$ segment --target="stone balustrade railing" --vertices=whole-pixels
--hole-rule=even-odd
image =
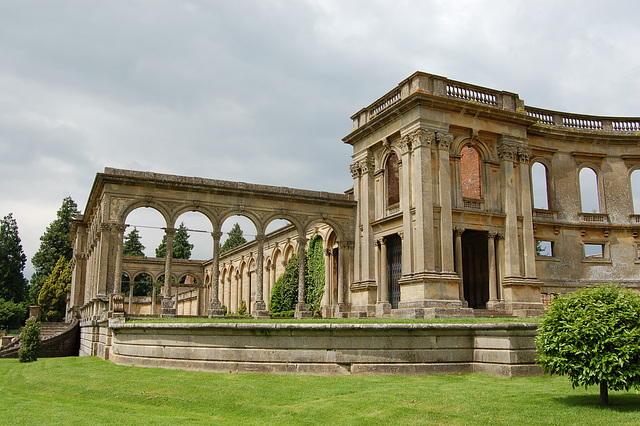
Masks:
[[[440,76],[418,72],[401,82],[398,86],[370,105],[352,116],[354,130],[358,129],[388,109],[415,93],[424,93],[447,98],[460,100],[509,111],[520,112],[538,120],[540,124],[561,129],[571,129],[583,131],[594,131],[610,133],[640,132],[640,117],[604,117],[567,113],[526,106],[516,93],[495,90],[448,79]]]

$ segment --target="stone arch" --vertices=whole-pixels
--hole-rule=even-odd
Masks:
[[[460,150],[460,181],[462,197],[464,198],[479,199],[483,198],[486,183],[483,178],[482,155],[481,151],[474,145],[473,141],[462,146]]]
[[[149,208],[153,209],[157,211],[161,214],[165,221],[166,227],[171,227],[173,223],[171,214],[169,208],[165,205],[161,203],[151,200],[138,199],[133,201],[129,204],[125,206],[120,214],[117,219],[118,223],[124,224],[129,214],[135,210],[139,208]]]
[[[380,159],[379,168],[384,171],[383,180],[384,181],[383,185],[385,205],[387,208],[399,204],[401,195],[401,175],[400,171],[401,151],[394,146],[385,147]]]
[[[275,212],[268,215],[264,218],[263,223],[264,227],[262,228],[264,232],[272,221],[280,219],[289,221],[294,227],[299,235],[304,235],[305,230],[305,226],[296,216],[291,214],[287,212]]]
[[[550,186],[551,180],[549,162],[544,159],[538,158],[531,159],[531,191],[533,206],[534,209],[550,210],[550,199]],[[537,164],[541,167],[536,167]]]
[[[220,231],[220,228],[228,218],[235,216],[243,216],[250,220],[253,224],[258,234],[262,234],[264,230],[263,222],[258,215],[249,209],[243,209],[235,207],[230,209],[225,210],[220,216],[219,221],[219,227],[214,229],[214,231]]]
[[[173,225],[175,228],[175,223],[183,214],[191,212],[200,213],[206,217],[209,221],[211,225],[213,231],[219,230],[221,223],[215,213],[204,207],[194,204],[190,206],[185,206],[176,211],[173,220]]]
[[[580,200],[580,211],[584,213],[603,213],[603,196],[602,174],[598,166],[592,163],[581,163],[576,169]],[[591,186],[595,185],[595,192],[593,187]],[[597,199],[593,199],[594,195]]]

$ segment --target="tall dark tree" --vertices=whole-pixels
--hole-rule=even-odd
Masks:
[[[67,261],[64,257],[60,257],[53,271],[43,285],[38,298],[38,303],[42,308],[43,315],[48,321],[55,322],[60,321],[65,316],[66,299],[67,295],[70,291],[71,286],[72,268],[72,261]]]
[[[191,251],[195,245],[188,243],[189,235],[186,227],[182,221],[174,236],[173,243],[173,249],[172,258],[177,259],[190,259],[191,255]],[[166,257],[166,234],[156,250],[156,257],[161,258]]]
[[[29,289],[29,302],[33,304],[37,303],[39,293],[43,285],[55,267],[60,257],[64,257],[67,261],[71,260],[73,252],[72,242],[68,239],[72,220],[78,216],[79,212],[76,204],[71,197],[66,197],[57,213],[57,217],[49,226],[41,238],[41,242],[39,250],[33,256],[32,261],[35,271],[31,279],[31,283]]]
[[[123,255],[130,256],[143,257],[145,256],[144,252],[145,246],[141,243],[139,234],[135,226],[125,237],[123,245]]]
[[[224,253],[243,244],[247,242],[243,235],[243,231],[238,223],[235,223],[229,233],[228,232],[228,237],[220,249],[220,253]]]
[[[0,298],[6,301],[21,302],[25,296],[27,284],[23,274],[26,262],[26,257],[24,253],[18,233],[18,226],[11,212],[0,221]]]

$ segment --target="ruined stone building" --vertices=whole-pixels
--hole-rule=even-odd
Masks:
[[[68,307],[69,316],[88,318],[110,312],[219,315],[222,303],[235,312],[243,299],[254,317],[267,315],[270,290],[291,253],[302,253],[309,238],[321,235],[325,250],[326,281],[322,312],[324,317],[428,317],[470,315],[472,309],[493,309],[519,316],[537,315],[550,294],[570,292],[578,287],[611,281],[640,290],[639,248],[640,206],[634,206],[634,177],[640,167],[640,118],[590,116],[546,110],[525,105],[517,94],[480,87],[418,72],[353,116],[353,131],[342,140],[353,147],[353,189],[338,194],[111,169],[97,175],[83,216],[76,221],[72,232],[75,253],[72,291]],[[166,220],[167,259],[128,258],[122,256],[122,240],[128,213],[145,206],[158,210]],[[198,211],[210,219],[214,249],[209,261],[177,261],[169,256],[177,218],[186,211]],[[221,256],[218,252],[221,222],[234,214],[251,218],[258,234],[255,240]],[[133,300],[120,294],[123,273],[132,279],[145,272],[162,291],[162,300]],[[290,226],[274,233],[266,233],[267,226],[274,219],[288,219]],[[300,262],[300,295],[304,295],[304,262]],[[299,302],[296,316],[306,316],[306,306]]]

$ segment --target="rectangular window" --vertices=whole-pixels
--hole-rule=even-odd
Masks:
[[[554,245],[552,241],[536,240],[536,256],[547,257],[553,257],[554,253],[553,246]]]
[[[605,248],[605,244],[588,244],[584,243],[584,254],[586,259],[591,260],[604,259],[605,257],[604,253]]]
[[[640,243],[637,243],[636,245],[636,249],[637,259],[640,260]]]

